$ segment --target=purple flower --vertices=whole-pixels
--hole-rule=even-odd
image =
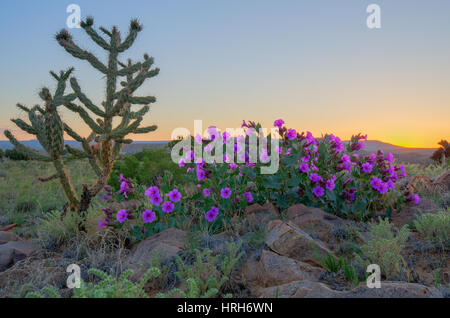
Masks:
[[[102,198],[106,201],[110,201],[111,199],[111,197],[107,195],[106,195]]]
[[[254,200],[252,195],[251,192],[246,192],[245,191],[244,196],[248,203],[252,203],[253,201]]]
[[[105,226],[109,225],[108,224],[102,221],[104,220],[100,219],[99,220],[98,224],[99,223],[98,229],[99,227],[99,231]]]
[[[196,173],[197,171],[197,177],[198,181],[200,181],[206,178],[206,172],[202,169],[198,167],[197,168]]]
[[[317,174],[315,173],[311,173],[310,178],[311,181],[315,183],[318,183],[323,180],[323,178]]]
[[[320,197],[324,195],[324,189],[322,187],[318,186],[317,186],[312,190],[313,194],[317,197]]]
[[[279,119],[274,121],[274,126],[280,128],[282,127],[285,122],[283,121],[285,120]]]
[[[154,205],[159,206],[157,205],[161,204],[162,200],[161,196],[159,194],[151,197],[150,198],[150,203],[151,201],[152,205]]]
[[[217,217],[218,214],[216,214],[211,210],[209,210],[205,215],[205,217],[207,221],[212,223],[213,222],[214,222]]]
[[[142,212],[142,218],[144,223],[151,223],[155,220],[156,216],[155,212],[149,209],[147,209]]]
[[[221,197],[226,199],[229,198],[232,192],[228,187],[226,187],[222,189],[221,192]]]
[[[170,213],[172,212],[174,208],[174,204],[170,201],[167,201],[162,204],[162,210],[166,213]]]
[[[236,170],[237,166],[235,163],[231,163],[230,162],[229,167],[231,170]]]
[[[122,184],[121,182],[119,193],[123,194],[125,198],[128,198],[127,193],[130,189],[130,187],[128,183],[126,182],[128,181],[122,181]]]
[[[168,196],[171,201],[176,202],[180,201],[181,197],[181,193],[176,189],[174,189],[168,193]]]
[[[184,159],[182,158],[181,158],[178,163],[178,165],[180,168],[185,166],[185,164],[186,164]]]
[[[208,188],[204,188],[203,190],[203,194],[205,197],[209,197],[210,193],[210,190]]]
[[[160,196],[159,190],[157,186],[152,186],[145,190],[145,196],[152,197],[156,196]]]
[[[382,181],[382,180],[376,177],[372,177],[370,183],[375,190],[378,190],[383,182]]]
[[[373,166],[368,162],[364,162],[366,163],[363,163],[361,167],[361,171],[365,173],[371,173],[373,168]]]
[[[333,180],[331,179],[330,179],[326,181],[326,188],[331,191],[335,188],[335,184]]]
[[[303,173],[307,173],[309,171],[309,167],[308,164],[304,163],[302,163],[299,168],[299,170]]]
[[[288,130],[286,134],[286,138],[287,136],[288,140],[292,140],[296,138],[297,134],[296,130],[294,129],[288,129]]]
[[[382,181],[378,189],[378,190],[380,194],[384,194],[388,192],[389,191],[387,183],[383,182]]]
[[[392,164],[394,157],[392,153],[390,152],[389,152],[385,159],[391,164]]]
[[[416,194],[412,196],[412,202],[413,200],[415,204],[419,204],[420,202],[420,198],[418,194]]]
[[[122,209],[118,211],[116,215],[116,218],[119,223],[122,223],[126,218],[127,220],[128,215],[126,210],[124,209]]]

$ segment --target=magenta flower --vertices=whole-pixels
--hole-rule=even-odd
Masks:
[[[303,173],[307,173],[309,171],[309,167],[308,164],[304,163],[302,163],[299,168],[299,170]]]
[[[121,182],[119,193],[123,194],[125,198],[128,198],[127,193],[130,189],[130,187],[127,181],[122,181],[122,184]]]
[[[361,171],[365,173],[371,173],[373,168],[373,166],[368,162],[364,162],[366,163],[363,163],[361,167]]]
[[[391,164],[392,164],[394,158],[393,154],[389,152],[385,159]]]
[[[315,183],[319,183],[319,182],[323,181],[323,178],[317,174],[315,173],[311,173],[310,178],[311,181]]]
[[[418,194],[416,194],[412,196],[412,200],[415,204],[419,204],[420,202],[420,198]]]
[[[212,210],[209,210],[205,215],[205,217],[207,221],[212,223],[213,222],[214,222],[217,217],[217,213],[216,215]]]
[[[330,179],[326,181],[326,188],[331,191],[335,188],[335,184],[333,180],[331,179]]]
[[[147,209],[142,212],[142,218],[144,223],[151,223],[155,220],[156,216],[155,212],[149,209]]]
[[[168,193],[168,196],[171,201],[176,202],[180,201],[181,197],[181,193],[176,189],[174,189]]]
[[[231,170],[236,170],[237,166],[235,163],[231,163],[230,162],[229,167]]]
[[[104,220],[100,219],[99,218],[99,223],[98,221],[99,225],[98,227],[99,231],[103,228],[103,227],[109,225],[106,223],[102,221]]]
[[[225,199],[229,198],[232,192],[228,187],[226,187],[222,189],[221,192],[221,197]]]
[[[244,196],[248,203],[252,203],[254,199],[251,193],[252,192],[246,192],[245,191]]]
[[[162,210],[166,213],[170,213],[172,212],[174,208],[174,204],[170,201],[167,201],[162,204]]]
[[[160,196],[159,190],[157,186],[152,186],[145,190],[145,196],[152,197],[156,196]]]
[[[210,190],[208,188],[204,188],[203,190],[203,194],[205,197],[209,197],[210,193]]]
[[[118,211],[116,215],[116,218],[119,223],[122,223],[126,218],[127,220],[128,215],[126,210],[124,209],[122,209]]]
[[[312,190],[313,194],[317,197],[320,197],[324,195],[324,189],[322,187],[318,186],[317,186]]]
[[[198,181],[200,181],[206,178],[206,172],[202,169],[198,167],[197,168],[196,173],[197,171],[197,177]]]
[[[287,136],[288,140],[292,140],[296,138],[297,134],[296,130],[294,129],[288,129],[288,130],[286,134],[286,138]]]
[[[161,204],[162,200],[161,196],[159,194],[151,197],[150,196],[150,200],[151,204],[157,206]]]
[[[186,164],[184,159],[182,158],[181,158],[178,163],[178,165],[180,168],[185,166]]]
[[[372,177],[370,183],[375,190],[378,190],[383,182],[379,178],[375,177]]]
[[[285,122],[283,121],[285,120],[279,119],[277,120],[275,120],[274,123],[274,127],[276,127],[281,128]]]

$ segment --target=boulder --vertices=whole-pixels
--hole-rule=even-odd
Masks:
[[[334,229],[344,226],[346,221],[332,214],[327,213],[318,208],[308,207],[302,204],[297,204],[289,208],[287,212],[287,219],[289,220],[299,228],[308,233],[313,234],[325,242],[330,243],[332,239],[331,234]]]
[[[259,290],[258,297],[269,298],[277,297],[284,298],[443,298],[442,294],[436,288],[414,283],[398,282],[381,282],[381,288],[369,288],[363,284],[349,291],[339,291],[333,290],[323,283],[306,281],[295,281],[290,283],[271,287]]]
[[[330,289],[327,285],[318,282],[304,281],[295,281],[287,284],[261,289],[257,294],[258,297],[267,298],[272,298],[276,297],[283,298],[328,298],[339,297],[341,292]]]
[[[417,283],[397,282],[381,281],[381,288],[369,288],[365,285],[361,285],[350,291],[343,293],[343,297],[350,298],[443,298],[442,294],[436,288],[432,287],[428,287]]]
[[[309,280],[314,281],[318,279],[322,269],[312,266],[309,264],[286,257],[267,250],[262,250],[259,260],[257,260],[250,258],[245,261],[243,265],[242,272],[246,285],[256,294],[257,289],[284,284],[294,281],[298,281]]]
[[[185,249],[186,235],[184,231],[175,228],[171,228],[151,236],[140,242],[133,247],[125,262],[126,268],[133,269],[135,273],[130,277],[133,279],[139,279],[149,267],[155,256],[159,258],[159,261],[163,263],[174,256],[179,252]]]
[[[15,234],[11,232],[4,231],[0,231],[0,244],[2,244],[6,243],[10,241],[18,241],[19,239],[19,237]]]
[[[276,208],[270,203],[267,203],[262,206],[258,204],[249,205],[244,212],[245,217],[248,221],[249,227],[253,230],[266,230],[268,223],[272,220],[276,219],[280,219],[280,215]]]
[[[0,271],[5,270],[13,265],[17,262],[30,256],[31,254],[39,249],[39,246],[33,243],[25,241],[11,241],[0,245]]]
[[[435,179],[433,182],[434,185],[441,187],[445,190],[445,189],[450,191],[450,171],[447,171]]]
[[[265,242],[270,249],[277,254],[314,265],[320,265],[320,259],[327,257],[329,253],[333,254],[325,245],[324,243],[319,240],[315,240],[308,234],[304,231],[300,229],[290,221],[286,222],[279,220],[273,220],[268,225],[268,231]]]

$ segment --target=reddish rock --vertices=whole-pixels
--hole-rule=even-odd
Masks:
[[[319,237],[323,241],[329,243],[331,242],[331,234],[334,229],[345,225],[345,221],[338,217],[332,214],[327,213],[322,210],[318,208],[308,207],[302,204],[298,204],[289,208],[287,214],[287,218],[299,228],[303,230],[308,233],[313,233]]]
[[[412,202],[408,203],[400,212],[394,212],[392,215],[392,221],[395,226],[399,228],[410,223],[415,219],[416,215],[423,213],[437,213],[439,207],[432,200],[426,199],[421,199],[418,205]]]
[[[19,237],[15,234],[11,232],[1,231],[0,232],[0,244],[2,244],[6,243],[10,241],[18,241],[19,239]]]
[[[280,218],[280,215],[276,208],[270,203],[267,203],[262,206],[258,204],[254,204],[247,207],[244,214],[249,223],[249,227],[253,230],[267,230],[267,224],[272,220]]]
[[[268,225],[268,231],[265,242],[271,250],[280,255],[311,264],[320,266],[319,259],[327,257],[329,253],[333,254],[325,245],[324,243],[318,240],[314,240],[311,236],[291,222],[284,222],[280,220],[273,220]]]
[[[15,263],[28,257],[34,252],[38,250],[39,246],[33,243],[25,241],[11,241],[0,245],[0,272],[10,267],[15,264]]]
[[[132,249],[130,254],[125,261],[125,267],[135,270],[131,278],[136,279],[142,276],[151,264],[151,262],[155,256],[162,262],[172,257],[179,252],[185,249],[186,235],[184,231],[175,228],[171,228],[151,236],[135,245]]]

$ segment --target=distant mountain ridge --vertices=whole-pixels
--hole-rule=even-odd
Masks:
[[[383,150],[386,153],[390,152],[397,158],[402,161],[408,162],[421,163],[428,162],[431,155],[437,149],[429,148],[406,148],[375,140],[370,140],[365,143],[364,151],[369,152],[375,152],[379,150]],[[168,141],[136,141],[131,144],[124,145],[122,153],[125,154],[133,154],[142,151],[142,149],[153,149],[162,148],[168,144]],[[39,151],[43,151],[43,149],[37,140],[20,141],[25,145]],[[9,141],[0,141],[0,149],[4,150],[13,148]],[[76,148],[80,148],[79,142],[71,140],[66,140],[65,143]]]

